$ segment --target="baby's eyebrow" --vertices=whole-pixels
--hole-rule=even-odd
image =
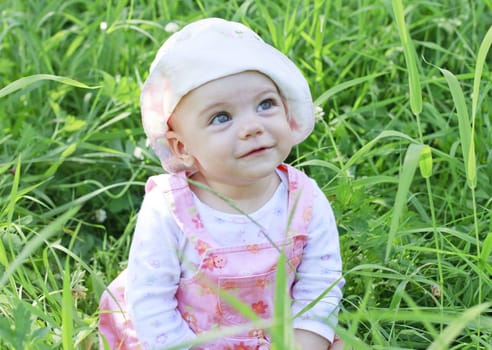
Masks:
[[[275,87],[271,87],[269,86],[259,90],[260,91],[259,94],[266,93],[271,93],[280,94],[279,90]]]
[[[226,103],[224,102],[218,101],[220,102],[209,103],[211,104],[205,104],[204,107],[199,110],[199,114],[202,115],[206,114],[211,111],[213,110],[222,109],[226,109]]]

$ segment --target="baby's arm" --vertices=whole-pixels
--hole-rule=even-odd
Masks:
[[[315,349],[325,350],[334,337],[334,329],[336,325],[339,305],[342,295],[341,289],[344,283],[341,277],[342,265],[339,246],[338,232],[332,209],[328,201],[320,189],[316,186],[314,190],[315,195],[312,220],[309,226],[308,241],[304,249],[302,260],[299,266],[296,281],[293,287],[293,299],[292,310],[293,316],[324,292],[329,289],[325,296],[305,313],[294,319],[294,327],[296,331],[296,336],[303,345],[302,349],[317,350]],[[324,338],[328,343],[321,342],[318,347],[304,345],[303,341],[319,341],[314,335]]]
[[[130,317],[139,339],[142,345],[148,344],[157,349],[177,344],[193,338],[194,334],[185,322],[177,309],[177,302],[175,296],[180,277],[180,263],[179,259],[180,243],[178,237],[179,230],[168,210],[168,206],[159,190],[155,189],[146,195],[140,210],[130,252],[128,266],[128,277],[126,295]]]

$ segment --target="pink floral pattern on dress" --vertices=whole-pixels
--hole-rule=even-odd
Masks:
[[[211,248],[211,245],[208,243],[200,239],[198,239],[198,240],[195,244],[195,248],[200,256],[204,254],[203,253]]]
[[[269,318],[273,316],[273,286],[277,265],[278,253],[277,249],[266,244],[253,244],[228,248],[221,251],[210,238],[199,214],[194,206],[191,191],[171,191],[173,185],[180,189],[186,188],[186,178],[178,175],[170,175],[168,188],[163,189],[166,195],[170,193],[169,203],[177,222],[182,222],[185,233],[197,252],[203,258],[196,278],[181,280],[176,295],[179,310],[183,319],[196,334],[212,329],[250,322],[243,315],[221,297],[222,293],[227,293],[243,302],[262,318]],[[312,215],[312,194],[306,176],[289,166],[283,165],[279,169],[287,172],[289,181],[289,214],[296,202],[298,206],[292,218],[285,241],[275,243],[284,247],[292,269],[288,269],[288,281],[293,284],[296,269],[301,260],[306,230]],[[124,296],[125,280],[117,279],[107,288],[115,295],[116,301],[109,298],[106,292],[101,299],[100,306],[102,311],[99,326],[102,334],[109,340],[110,348],[114,350],[138,350],[140,347],[131,323],[127,321]],[[195,350],[224,350],[251,350],[261,348],[269,349],[269,337],[263,329],[254,329],[240,334],[232,338],[221,339],[203,346],[195,346]],[[168,341],[168,334],[160,333],[151,345],[164,344]],[[151,265],[157,267],[161,262],[152,260]],[[303,188],[298,202],[297,197],[299,187]],[[162,185],[150,185],[153,190]],[[247,266],[248,275],[243,274]],[[116,305],[122,304],[121,310]],[[243,234],[254,234],[249,231]],[[221,292],[216,292],[219,287]]]
[[[203,229],[204,227],[203,223],[199,214],[197,213],[195,217],[192,218],[192,221],[194,225],[195,229]]]
[[[269,307],[270,306],[261,300],[257,302],[252,304],[251,306],[254,312],[259,315],[265,314],[267,310]]]

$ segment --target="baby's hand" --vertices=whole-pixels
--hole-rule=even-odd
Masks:
[[[335,335],[333,342],[328,348],[328,350],[343,350],[344,345],[343,340],[342,340]]]

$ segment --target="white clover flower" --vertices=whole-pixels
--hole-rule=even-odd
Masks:
[[[179,25],[177,23],[173,22],[170,22],[166,24],[165,28],[164,28],[166,32],[171,33],[177,32],[179,29]]]
[[[325,114],[324,110],[319,106],[315,106],[314,115],[315,113],[315,121],[318,122],[322,121]]]
[[[140,160],[143,160],[144,159],[143,152],[142,148],[137,146],[138,147],[135,147],[133,154],[134,157]]]
[[[101,31],[105,31],[107,28],[108,27],[107,22],[101,22],[100,25],[100,29]]]
[[[103,209],[99,209],[95,211],[94,214],[96,222],[101,223],[103,223],[107,218],[107,214],[105,210]]]

